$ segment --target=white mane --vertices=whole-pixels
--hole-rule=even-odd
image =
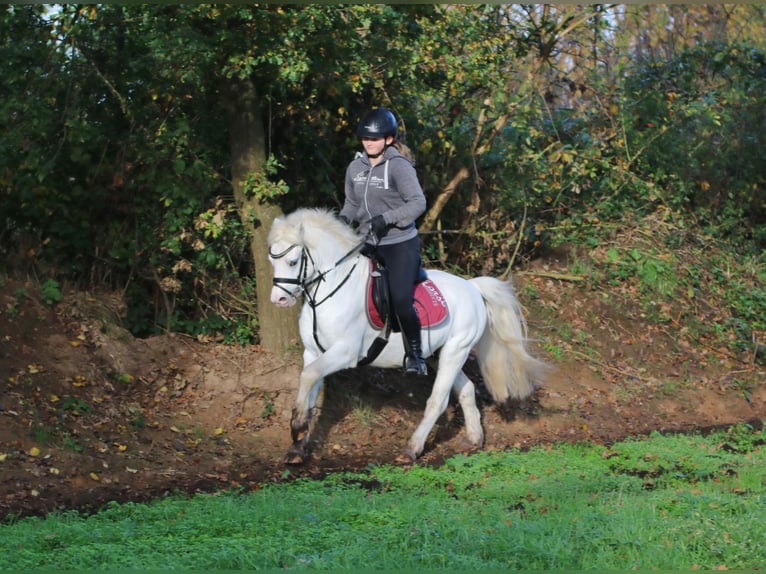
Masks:
[[[361,237],[348,226],[338,219],[332,210],[323,208],[301,208],[285,216],[275,219],[269,232],[267,240],[269,245],[281,241],[307,247],[313,252],[332,250],[331,245],[337,244],[341,251],[349,251],[361,241]]]

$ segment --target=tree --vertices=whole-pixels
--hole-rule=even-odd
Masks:
[[[265,234],[276,215],[303,205],[341,206],[344,168],[359,146],[353,129],[369,107],[382,104],[394,110],[414,151],[430,209],[422,222],[427,257],[487,273],[509,268],[519,244],[538,242],[547,225],[566,225],[595,210],[620,210],[624,200],[656,198],[657,135],[643,127],[637,115],[668,110],[664,92],[658,91],[652,57],[680,65],[664,68],[663,85],[678,85],[679,69],[705,69],[688,49],[711,38],[743,40],[740,55],[713,48],[711,70],[723,64],[732,82],[703,84],[727,89],[726,97],[676,99],[689,105],[683,137],[685,148],[672,149],[679,158],[699,144],[699,134],[720,116],[735,126],[750,125],[736,106],[746,102],[747,117],[758,123],[759,59],[742,59],[747,47],[763,47],[763,6],[732,6],[709,8],[523,5],[149,5],[104,5],[64,5],[48,15],[41,6],[6,6],[0,14],[3,47],[0,128],[0,248],[7,263],[20,262],[26,271],[60,277],[86,286],[104,284],[124,290],[130,301],[128,325],[138,335],[165,329],[246,342],[259,339],[268,348],[285,349],[295,341],[294,317],[274,310],[268,300],[271,270],[265,257]],[[706,184],[733,182],[727,173],[751,174],[749,148],[735,137]],[[748,175],[737,182],[740,198],[762,183]],[[716,17],[719,27],[705,28]],[[706,197],[726,201],[711,191]]]
[[[232,166],[232,183],[234,195],[242,221],[246,222],[251,240],[251,250],[255,266],[259,322],[261,326],[261,343],[267,350],[282,352],[299,343],[296,308],[291,312],[279,309],[270,303],[271,280],[270,267],[265,247],[271,222],[283,213],[275,203],[268,201],[259,190],[253,189],[254,178],[259,179],[260,191],[267,182],[265,130],[260,116],[259,95],[252,79],[232,79],[228,86],[228,98],[225,103],[229,114],[229,128],[231,140]]]

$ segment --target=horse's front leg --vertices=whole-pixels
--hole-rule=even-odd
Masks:
[[[290,426],[293,443],[287,452],[286,463],[291,464],[302,464],[310,454],[310,446],[312,419],[323,384],[325,376],[355,364],[355,359],[347,345],[343,344],[336,344],[324,353],[315,358],[309,352],[304,353],[304,367],[301,373],[297,395],[292,411]]]
[[[293,442],[288,451],[286,459],[287,464],[302,464],[310,453],[310,441],[312,418],[316,410],[317,400],[321,393],[324,379],[320,378],[309,384],[310,390],[307,396],[302,398],[299,396],[296,400],[292,410],[290,425],[291,435]],[[305,387],[301,382],[299,389]],[[301,380],[305,379],[302,372]]]

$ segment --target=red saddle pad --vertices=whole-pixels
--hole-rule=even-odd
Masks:
[[[415,290],[415,308],[418,313],[420,321],[422,327],[432,326],[436,326],[442,323],[448,317],[448,306],[441,292],[436,285],[429,278],[427,280],[417,284]],[[367,313],[371,325],[378,329],[382,329],[385,325],[385,318],[381,317],[379,312],[374,304],[372,292],[372,288],[373,280],[368,281],[367,298]]]

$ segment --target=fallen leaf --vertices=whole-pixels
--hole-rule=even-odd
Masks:
[[[0,462],[4,462],[6,460],[7,456],[7,454],[5,453],[0,453]]]
[[[72,383],[73,387],[82,387],[87,386],[88,382],[86,378],[82,375],[77,375]]]
[[[100,481],[100,478],[98,474],[94,472],[91,472],[89,475],[90,478],[95,481]]]

